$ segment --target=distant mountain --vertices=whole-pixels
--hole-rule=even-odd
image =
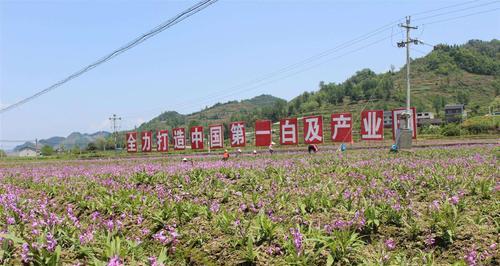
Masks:
[[[286,100],[269,95],[260,95],[250,99],[239,101],[231,101],[224,103],[219,103],[195,113],[185,115],[174,111],[168,111],[163,113],[149,121],[140,125],[138,131],[149,130],[154,130],[162,128],[172,128],[184,126],[189,127],[195,125],[199,125],[206,126],[212,124],[218,124],[225,123],[229,121],[237,121],[241,120],[247,122],[250,128],[253,120],[260,118],[261,113],[265,118],[269,114],[276,113],[276,110],[286,106]]]
[[[95,141],[99,138],[106,138],[112,134],[105,131],[100,131],[90,134],[84,134],[77,132],[72,133],[67,137],[52,137],[48,139],[42,139],[38,141],[39,148],[43,146],[47,145],[51,146],[56,149],[60,147],[64,147],[64,149],[70,149],[75,146],[79,146],[81,148],[87,147],[88,143]],[[35,147],[35,143],[31,142],[26,142],[25,144],[19,145],[14,148],[14,151],[18,151],[26,147]]]

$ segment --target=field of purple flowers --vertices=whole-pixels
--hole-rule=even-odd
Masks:
[[[342,153],[326,152],[310,155],[303,153],[245,156],[222,162],[219,157],[195,158],[193,164],[180,162],[179,158],[33,162],[0,162],[0,263],[10,265],[28,264],[43,265],[250,265],[349,265],[353,264],[402,265],[496,265],[500,263],[498,249],[500,229],[500,172],[497,160],[500,150],[494,144],[416,149],[412,152],[391,154],[384,150],[359,150]]]

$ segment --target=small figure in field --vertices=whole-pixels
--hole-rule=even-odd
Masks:
[[[238,157],[242,154],[242,150],[239,148],[238,148],[236,156]]]
[[[346,151],[347,147],[344,143],[342,143],[337,150],[338,151],[342,152]]]
[[[276,143],[272,142],[271,143],[269,146],[269,150],[270,154],[273,154],[274,152],[273,145]]]
[[[308,145],[308,150],[309,154],[318,152],[319,149],[317,145],[315,144],[312,144]]]
[[[253,154],[256,155],[257,155],[257,151],[255,150],[253,150]]]
[[[191,165],[194,165],[194,163],[193,159],[187,159],[185,156],[182,160],[183,163],[189,163],[190,161]]]
[[[230,156],[228,152],[228,150],[225,150],[223,154],[223,159],[222,157],[223,161],[227,161],[228,160]]]
[[[398,151],[398,148],[396,144],[393,144],[391,147],[390,152],[395,153],[399,152]]]

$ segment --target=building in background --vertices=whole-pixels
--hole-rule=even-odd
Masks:
[[[445,106],[445,121],[448,123],[460,122],[467,117],[466,116],[466,112],[463,104],[450,104]]]
[[[19,149],[18,156],[21,157],[33,157],[37,156],[37,152],[35,148],[33,147],[25,147],[20,150]]]

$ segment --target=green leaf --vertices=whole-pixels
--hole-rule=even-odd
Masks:
[[[328,254],[327,261],[326,265],[329,266],[333,265],[334,260],[332,256],[330,255],[332,254]]]
[[[16,244],[22,244],[26,241],[24,241],[20,238],[19,238],[16,236],[10,233],[4,234],[6,233],[0,233],[0,237],[5,238],[11,240]]]

